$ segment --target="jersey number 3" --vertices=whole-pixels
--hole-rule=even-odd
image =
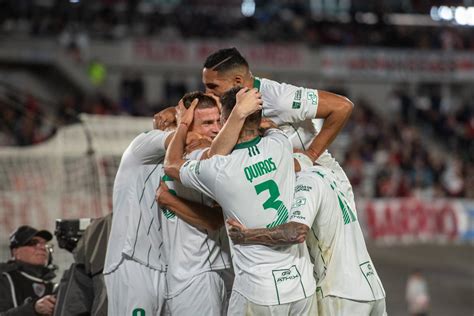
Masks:
[[[268,180],[255,186],[256,193],[259,194],[264,191],[268,190],[270,195],[268,199],[262,204],[265,210],[269,209],[273,209],[277,211],[277,219],[273,222],[267,225],[266,228],[271,228],[277,226],[286,222],[288,218],[288,211],[281,200],[277,200],[280,195],[278,185],[272,180]]]

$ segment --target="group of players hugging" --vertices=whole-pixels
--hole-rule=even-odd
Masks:
[[[345,97],[325,91],[301,87],[256,77],[252,73],[246,60],[235,47],[216,51],[205,60],[201,78],[207,91],[186,93],[176,107],[167,109],[154,116],[154,129],[137,136],[124,152],[114,184],[112,228],[108,244],[104,273],[107,290],[109,315],[375,315],[386,315],[385,292],[367,250],[357,214],[352,187],[342,168],[326,150],[349,118],[354,105]]]

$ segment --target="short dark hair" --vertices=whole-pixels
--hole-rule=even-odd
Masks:
[[[227,119],[232,111],[236,104],[236,94],[243,88],[239,86],[231,89],[224,93],[221,98],[222,112],[224,118]],[[261,119],[262,113],[263,111],[259,110],[246,118],[245,124],[249,123],[250,124],[255,124],[259,127]]]
[[[221,49],[213,53],[207,57],[204,64],[204,68],[211,69],[218,72],[223,72],[244,66],[244,67],[249,68],[248,62],[246,60],[235,47],[230,48]]]
[[[199,91],[195,91],[193,92],[189,92],[184,95],[182,99],[185,107],[187,110],[191,105],[192,101],[197,98],[198,100],[198,104],[195,108],[211,108],[216,107],[218,106],[216,101],[214,98]]]

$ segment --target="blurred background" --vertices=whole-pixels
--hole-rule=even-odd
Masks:
[[[371,254],[387,291],[388,314],[408,315],[406,296],[407,279],[415,269],[420,269],[427,282],[430,298],[430,315],[474,315],[474,0],[383,0],[371,1],[349,0],[295,0],[291,1],[235,0],[0,0],[0,260],[9,259],[8,236],[18,225],[26,224],[55,230],[55,219],[94,218],[110,213],[112,185],[122,152],[135,135],[152,127],[152,115],[165,107],[174,106],[185,92],[203,89],[200,70],[207,55],[219,48],[237,47],[248,60],[254,75],[297,85],[331,91],[348,97],[356,104],[351,119],[329,150],[343,166],[354,188],[359,216]],[[71,254],[56,247],[55,261],[63,270],[72,260]]]

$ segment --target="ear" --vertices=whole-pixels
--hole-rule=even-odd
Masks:
[[[244,86],[244,79],[242,75],[238,74],[237,73],[234,77],[234,86]]]

